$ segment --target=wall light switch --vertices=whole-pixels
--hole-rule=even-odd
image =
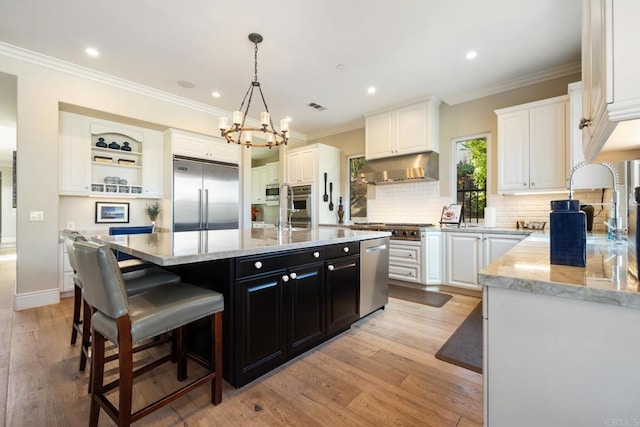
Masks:
[[[42,211],[30,211],[30,221],[34,222],[37,221],[44,221],[44,212]]]
[[[68,221],[67,223],[67,227],[65,227],[69,230],[75,230],[75,222],[71,221]]]

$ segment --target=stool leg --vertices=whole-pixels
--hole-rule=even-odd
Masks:
[[[212,402],[215,406],[220,403],[222,399],[222,312],[218,312],[211,316],[211,327],[212,332],[211,343],[212,346],[211,351],[211,369],[216,372],[212,384]]]
[[[117,319],[118,330],[119,372],[119,420],[118,425],[126,427],[131,424],[133,383],[133,344],[131,334],[131,323],[127,315]]]
[[[87,302],[83,300],[83,316],[82,339],[82,343],[80,351],[80,361],[79,370],[84,372],[90,347],[91,343],[91,314],[92,316],[91,308]]]
[[[90,427],[94,427],[98,425],[100,409],[98,398],[102,395],[104,376],[104,365],[105,343],[105,339],[100,333],[93,331],[92,348],[91,371],[91,379],[90,383],[91,387],[91,395],[90,416],[89,423]]]
[[[185,342],[186,330],[186,326],[181,326],[173,331],[174,335],[174,341],[176,345],[177,369],[177,377],[178,381],[184,381],[187,377],[187,366],[186,347]]]
[[[73,316],[73,320],[71,336],[71,345],[75,345],[77,339],[78,331],[80,323],[80,315],[82,299],[82,290],[78,284],[74,282],[74,297]]]

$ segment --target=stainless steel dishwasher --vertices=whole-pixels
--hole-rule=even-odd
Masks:
[[[389,237],[361,241],[360,246],[360,254],[361,258],[360,269],[360,316],[361,318],[386,305],[388,301],[389,275]]]

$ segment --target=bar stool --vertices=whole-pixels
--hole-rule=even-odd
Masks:
[[[211,382],[211,402],[215,405],[222,401],[222,312],[224,308],[224,299],[220,293],[185,283],[165,285],[134,296],[127,296],[125,285],[114,255],[108,247],[99,245],[93,242],[76,241],[74,247],[85,298],[95,310],[92,320],[92,369],[94,377],[91,391],[90,426],[97,426],[101,407],[120,426],[127,426],[176,399],[206,382]],[[177,375],[179,382],[187,378],[186,324],[211,316],[211,360],[203,364],[209,370],[206,374],[144,408],[132,413],[133,378],[171,360],[171,354],[133,371],[133,344],[174,329],[177,334]],[[104,385],[105,340],[111,341],[118,346],[119,379]],[[117,409],[104,394],[119,386],[119,405]],[[193,359],[202,363],[197,357]]]
[[[91,332],[91,307],[84,302],[83,317],[80,321],[80,313],[83,303],[82,293],[83,285],[77,274],[77,263],[73,243],[80,240],[86,241],[85,237],[75,231],[64,230],[62,234],[65,238],[69,262],[74,272],[74,305],[71,344],[75,344],[79,332],[82,337],[79,371],[84,371],[89,352]],[[144,292],[155,287],[180,282],[180,277],[172,273],[140,260],[133,259],[118,262],[118,267],[123,275],[128,296]]]

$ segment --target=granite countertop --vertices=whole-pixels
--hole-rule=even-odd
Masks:
[[[108,244],[115,249],[162,266],[177,265],[275,252],[385,237],[390,237],[390,232],[357,231],[344,228],[324,227],[307,229],[298,229],[291,231],[281,231],[271,228],[254,228],[227,230],[172,232],[163,232],[148,234],[122,235],[118,236],[101,235],[93,236],[93,240]]]
[[[585,268],[550,264],[550,244],[548,236],[537,234],[525,239],[504,255],[479,272],[479,283],[485,286],[503,288],[547,295],[615,305],[636,309],[640,309],[640,291],[637,277],[629,272],[627,241],[615,242],[600,236],[590,236],[587,240],[587,264]]]

